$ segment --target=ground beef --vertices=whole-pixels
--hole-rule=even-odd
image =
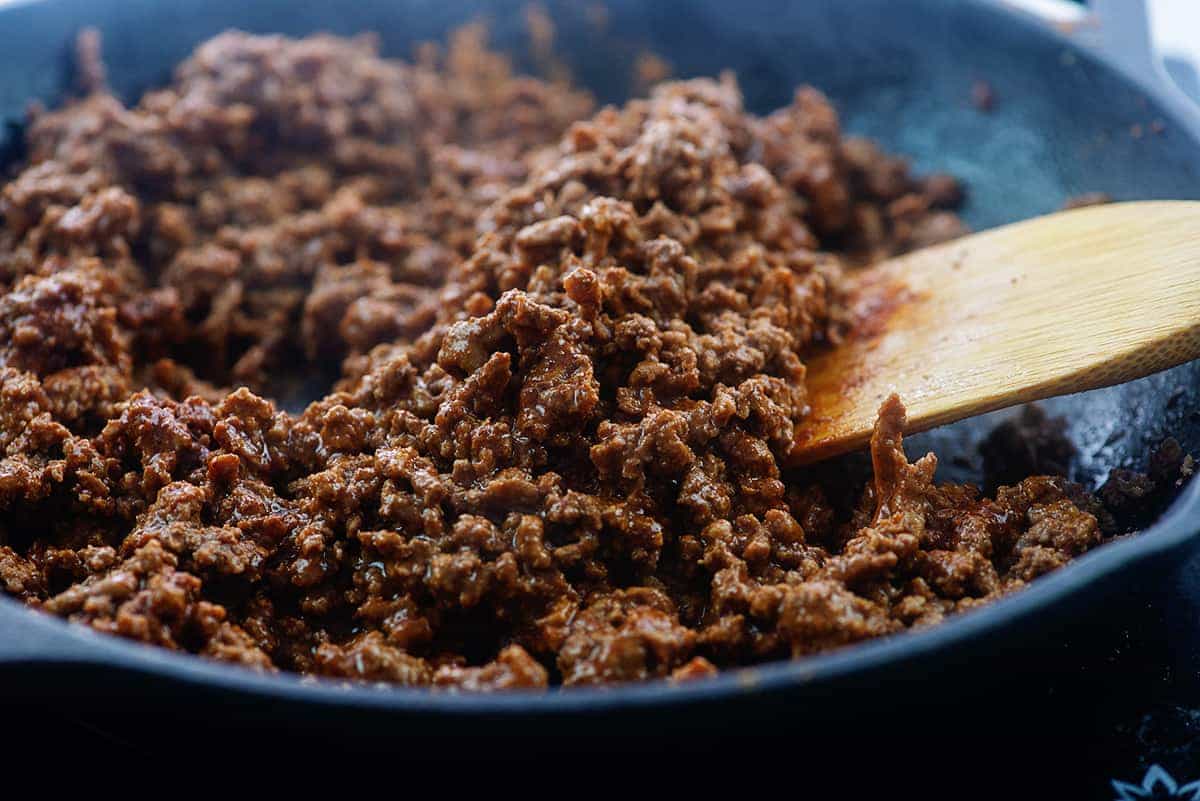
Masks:
[[[107,92],[96,37],[81,40],[83,97],[56,112],[36,111],[27,132],[28,159],[0,195],[0,585],[32,606],[121,636],[264,670],[472,691],[706,677],[722,668],[814,653],[937,621],[1015,589],[1119,532],[1129,506],[1167,493],[1187,465],[1179,452],[1160,457],[1149,476],[1116,475],[1095,499],[1059,475],[1070,456],[1048,422],[1031,416],[989,439],[988,459],[1017,467],[992,494],[933,483],[935,456],[909,463],[900,446],[905,411],[895,397],[884,405],[871,447],[875,479],[848,505],[828,500],[848,493],[782,467],[806,408],[804,356],[843,335],[842,273],[858,264],[958,235],[961,190],[950,176],[918,177],[868,141],[842,137],[833,107],[810,87],[765,118],[747,113],[734,77],[658,84],[646,98],[594,112],[588,97],[564,84],[516,76],[474,25],[456,33],[447,52],[423,46],[413,64],[379,58],[373,38],[217,36],[180,66],[172,83],[128,109]],[[549,19],[532,15],[544,61]]]
[[[1050,417],[1037,405],[1024,406],[1016,416],[993,429],[980,447],[983,462],[984,488],[993,492],[998,486],[1015,483],[1030,475],[1069,476],[1071,463],[1076,454],[1075,447],[1067,436],[1067,422],[1064,418]]]
[[[1063,205],[1063,210],[1069,210],[1110,203],[1114,200],[1108,193],[1100,192],[1087,192],[1072,196],[1067,199]]]

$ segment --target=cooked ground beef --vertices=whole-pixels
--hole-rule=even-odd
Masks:
[[[1102,205],[1113,202],[1113,198],[1105,192],[1087,192],[1072,196],[1067,199],[1062,208],[1068,210],[1098,205]]]
[[[934,455],[909,464],[901,448],[904,409],[894,397],[883,406],[872,446],[874,478],[845,509],[814,476],[781,468],[806,411],[803,356],[841,335],[843,269],[960,234],[958,183],[946,176],[917,177],[869,142],[842,137],[832,106],[812,88],[766,118],[746,113],[734,77],[659,84],[647,98],[594,112],[588,96],[562,83],[518,77],[472,26],[456,34],[447,52],[426,46],[412,64],[379,58],[371,37],[290,39],[227,33],[201,46],[169,84],[128,109],[107,92],[96,39],[82,40],[83,97],[56,112],[35,111],[28,129],[28,161],[0,193],[0,583],[31,606],[122,636],[261,669],[467,690],[700,678],[724,667],[799,656],[937,621],[1015,589],[1121,531],[1130,504],[1169,491],[1185,459],[1176,446],[1147,476],[1119,474],[1095,498],[1061,476],[1024,477],[1030,471],[1064,472],[1071,455],[1046,421],[1030,417],[991,440],[988,457],[1020,468],[987,498],[970,486],[934,486]]]
[[[1067,423],[1066,419],[1049,417],[1037,404],[1025,407],[1013,418],[995,427],[980,446],[983,463],[984,489],[990,492],[1003,485],[1013,484],[1030,475],[1051,475],[1063,477],[1069,476],[1071,463],[1076,455],[1076,449],[1066,435]]]

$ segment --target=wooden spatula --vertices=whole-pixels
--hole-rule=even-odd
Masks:
[[[810,416],[798,429],[791,459],[802,464],[857,448],[868,442],[879,405],[896,391],[908,409],[908,431],[918,431],[1015,404],[1125,382],[1200,357],[1200,202],[1157,201],[1123,203],[1066,211],[973,235],[881,263],[858,274],[851,294],[854,326],[845,341],[808,362]]]

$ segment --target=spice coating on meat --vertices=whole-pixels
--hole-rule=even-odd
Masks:
[[[1149,478],[1120,475],[1098,501],[1061,477],[1029,477],[984,498],[971,486],[935,486],[933,455],[910,464],[902,451],[903,406],[886,402],[871,447],[876,476],[856,508],[839,509],[812,479],[783,472],[784,458],[806,413],[804,355],[842,335],[841,275],[853,265],[960,234],[953,178],[911,176],[904,162],[841,133],[833,107],[812,88],[765,118],[747,112],[733,76],[660,84],[645,98],[593,113],[588,97],[562,84],[520,77],[468,26],[444,55],[424,47],[414,65],[377,57],[371,38],[221,36],[201,46],[167,86],[127,109],[105,91],[96,42],[85,39],[87,97],[31,121],[27,164],[0,194],[0,587],[36,607],[129,638],[261,669],[469,691],[704,677],[726,667],[809,654],[936,621],[1012,590],[1119,532],[1101,501],[1122,505],[1175,481],[1179,459]],[[298,414],[269,399],[340,362],[342,380]],[[1030,463],[1071,456],[1040,444]]]

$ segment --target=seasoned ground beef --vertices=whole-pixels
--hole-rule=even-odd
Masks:
[[[30,605],[113,634],[260,669],[470,691],[704,677],[724,667],[800,656],[934,622],[1015,589],[1124,530],[1131,506],[1169,493],[1186,462],[1178,447],[1159,458],[1149,476],[1120,473],[1095,498],[1061,476],[1024,477],[1031,471],[1065,473],[1072,454],[1051,422],[1029,416],[989,440],[987,456],[1006,485],[985,498],[972,486],[935,486],[932,454],[910,464],[901,448],[904,409],[895,397],[884,404],[871,448],[875,478],[847,505],[812,475],[782,468],[806,409],[804,355],[842,335],[844,269],[960,234],[958,183],[946,176],[917,177],[869,142],[843,137],[831,105],[813,88],[764,118],[746,112],[734,77],[659,84],[647,98],[594,112],[589,97],[565,84],[518,77],[473,26],[456,33],[447,51],[425,46],[412,64],[379,58],[371,37],[290,39],[227,33],[201,46],[167,86],[128,108],[107,92],[96,38],[81,40],[83,97],[56,112],[35,111],[27,132],[28,160],[0,195],[0,585]]]

